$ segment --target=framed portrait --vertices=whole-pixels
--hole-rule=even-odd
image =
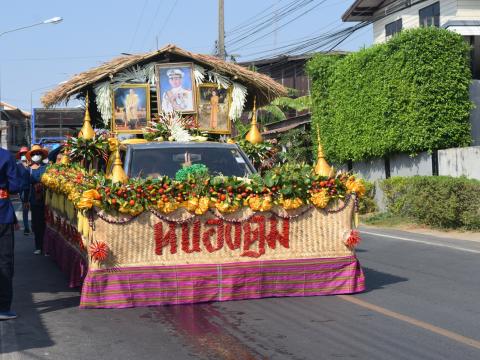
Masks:
[[[211,133],[226,134],[231,133],[231,123],[229,117],[229,111],[231,99],[231,89],[218,88],[217,84],[209,84],[205,83],[198,86],[198,91],[199,109],[197,119],[197,124],[200,130],[206,131]]]
[[[195,86],[193,72],[193,63],[166,63],[155,65],[157,89],[157,98],[159,111],[169,112],[176,111],[183,113],[192,113],[196,112],[196,105]]]
[[[113,90],[113,112],[112,131],[118,133],[142,133],[142,128],[146,127],[150,121],[150,89],[148,84],[123,84],[118,88]]]

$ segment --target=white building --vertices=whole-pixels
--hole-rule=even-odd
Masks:
[[[476,104],[476,109],[472,111],[471,117],[473,145],[480,145],[480,0],[356,0],[342,16],[343,22],[368,22],[373,24],[373,39],[375,43],[382,43],[403,29],[425,26],[433,26],[442,27],[461,34],[472,47],[471,67],[473,79],[470,92],[471,100]]]
[[[29,145],[30,115],[31,114],[7,103],[0,101],[0,147],[7,149],[13,152],[17,152],[21,146]]]

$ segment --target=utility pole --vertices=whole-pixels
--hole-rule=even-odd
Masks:
[[[226,56],[225,51],[225,43],[224,22],[224,0],[219,0],[219,4],[218,2],[219,8],[219,18],[218,39],[218,57],[222,59],[223,60],[225,60]]]

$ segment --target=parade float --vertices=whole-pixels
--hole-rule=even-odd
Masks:
[[[349,174],[334,171],[326,162],[319,141],[316,165],[286,164],[270,169],[261,175],[235,176],[212,172],[198,160],[188,158],[174,176],[144,176],[128,177],[124,169],[125,156],[120,152],[131,144],[164,141],[168,144],[205,141],[210,135],[231,134],[231,122],[257,101],[264,104],[285,93],[284,88],[267,77],[210,56],[189,53],[172,45],[151,54],[123,57],[79,75],[44,96],[44,104],[51,105],[75,95],[86,98],[85,123],[78,137],[68,140],[61,161],[49,167],[42,179],[46,189],[46,222],[45,249],[68,276],[70,286],[81,286],[80,308],[116,308],[288,296],[304,296],[354,293],[364,290],[364,277],[354,251],[359,239],[355,218],[359,198],[365,191],[362,181]],[[91,125],[89,108],[93,108],[94,116],[109,129],[108,133],[95,132]],[[252,144],[261,141],[253,112],[251,128],[246,137]],[[183,83],[180,90],[174,89],[179,77]],[[136,134],[134,138],[121,140],[125,134]]]

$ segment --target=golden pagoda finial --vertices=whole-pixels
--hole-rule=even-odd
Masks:
[[[317,162],[314,168],[314,172],[318,175],[323,176],[333,177],[335,173],[334,169],[331,167],[325,159],[323,148],[320,139],[319,127],[317,125],[317,139],[318,143],[317,158]]]
[[[82,127],[78,135],[79,138],[84,138],[82,139],[90,140],[94,138],[95,136],[95,132],[90,123],[91,120],[89,112],[89,102],[88,91],[86,96],[85,103],[85,111],[84,122]]]
[[[112,181],[112,183],[125,183],[128,181],[128,177],[123,168],[123,166],[120,155],[119,146],[117,146],[114,155],[113,153],[114,159],[114,161],[112,170],[110,178]]]
[[[257,144],[262,142],[263,140],[262,136],[259,130],[258,130],[256,118],[256,96],[254,99],[253,113],[252,116],[251,127],[245,138],[248,141],[253,144]]]

